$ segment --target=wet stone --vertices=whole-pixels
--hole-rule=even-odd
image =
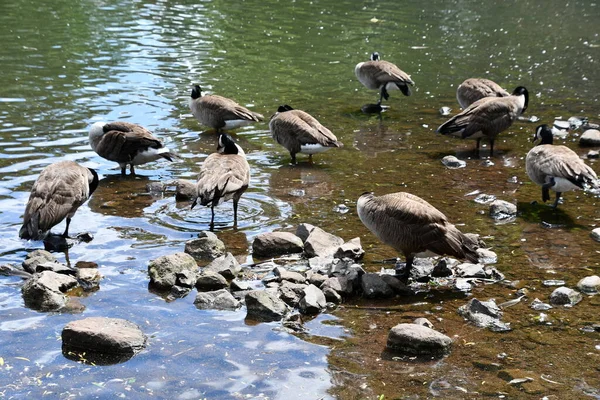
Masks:
[[[552,280],[545,280],[542,282],[543,286],[549,287],[554,286],[561,286],[565,285],[565,281],[563,280],[558,280],[554,279]]]
[[[600,242],[600,228],[596,228],[591,231],[590,236],[591,236],[593,240]]]
[[[309,259],[309,265],[312,270],[327,275],[332,267],[334,260],[332,256],[326,257],[313,257]]]
[[[327,302],[330,302],[335,304],[339,304],[342,302],[342,298],[339,293],[338,293],[330,287],[327,287],[322,290]]]
[[[266,322],[271,321],[278,321],[283,318],[287,311],[286,304],[274,294],[267,291],[251,291],[246,294],[245,299],[247,310],[247,318],[253,320]]]
[[[326,280],[327,278],[328,277],[322,274],[313,272],[308,272],[307,275],[308,282],[315,285],[315,286],[320,287]]]
[[[76,270],[69,268],[67,265],[57,262],[48,261],[50,262],[45,262],[41,263],[36,266],[36,272],[51,271],[61,274],[72,275],[76,275]]]
[[[76,270],[76,278],[83,289],[87,291],[95,290],[99,288],[100,281],[102,278],[102,276],[96,268],[81,268]]]
[[[194,200],[197,196],[197,186],[195,181],[182,179],[178,179],[174,182],[176,189],[176,196],[175,194],[176,201],[185,201]]]
[[[478,255],[479,263],[486,264],[495,264],[497,261],[497,255],[495,252],[488,249],[483,248],[479,248],[475,251]]]
[[[274,275],[279,278],[280,281],[288,281],[296,283],[306,283],[306,277],[298,272],[292,272],[282,267],[276,267],[273,271]]]
[[[361,238],[357,237],[343,244],[338,248],[333,257],[341,259],[346,258],[354,260],[360,260],[364,255],[364,251],[361,245],[360,239]]]
[[[306,223],[302,223],[297,227],[296,232],[296,236],[300,237],[303,242],[305,242],[308,237],[309,237],[310,233],[314,230],[315,226]]]
[[[226,255],[217,257],[217,258],[203,268],[203,271],[211,271],[216,272],[222,275],[227,279],[232,279],[236,277],[240,274],[242,268],[235,257],[231,253],[227,253]]]
[[[600,130],[596,129],[588,129],[582,134],[578,143],[582,146],[600,146]]]
[[[206,261],[211,261],[224,255],[226,251],[225,245],[213,232],[204,231],[199,234],[197,239],[193,239],[185,243],[185,253],[189,254],[197,260]]]
[[[193,288],[195,285],[197,277],[197,275],[196,271],[184,270],[183,271],[176,273],[176,282],[175,284],[181,287],[188,288]]]
[[[160,289],[169,289],[176,284],[177,278],[176,274],[186,270],[194,273],[199,269],[194,258],[187,254],[182,252],[173,254],[159,257],[149,262],[148,268],[151,284]]]
[[[252,245],[253,255],[257,257],[273,257],[285,254],[298,253],[303,251],[303,244],[302,239],[294,234],[287,232],[269,232],[265,233],[261,233],[254,238]]]
[[[401,323],[392,328],[388,334],[387,345],[388,349],[409,354],[422,355],[442,355],[449,352],[452,344],[452,339],[445,335],[432,329],[422,325]]]
[[[531,302],[530,306],[533,310],[540,311],[545,311],[550,309],[553,308],[550,304],[544,303],[540,300],[537,298],[536,298]]]
[[[345,296],[353,294],[353,286],[352,282],[348,280],[345,276],[335,276],[326,279],[324,283],[322,284],[321,289],[323,290],[328,287],[334,290],[341,295]]]
[[[306,256],[310,258],[316,256],[323,257],[332,256],[343,243],[344,245],[344,239],[326,232],[318,227],[314,227],[304,244],[304,249]]]
[[[171,287],[169,294],[167,298],[167,301],[171,301],[178,298],[182,298],[186,296],[190,293],[192,289],[189,287],[184,287],[177,285],[175,285]]]
[[[412,268],[410,272],[410,276],[414,281],[419,282],[428,282],[435,267],[431,258],[415,258],[413,264]]]
[[[563,286],[558,288],[554,290],[550,296],[550,304],[555,305],[565,305],[574,306],[582,300],[582,294],[572,289]]]
[[[457,158],[457,157],[450,155],[443,157],[441,161],[443,165],[450,169],[457,169],[466,167],[466,162]]]
[[[459,314],[479,327],[487,328],[495,332],[502,332],[511,330],[509,324],[499,321],[502,316],[502,312],[496,304],[494,300],[484,301],[480,301],[473,297],[467,304],[458,308],[458,312]]]
[[[483,268],[486,276],[486,278],[491,279],[498,281],[502,281],[505,279],[505,275],[499,271],[498,270],[497,268],[487,266]]]
[[[577,283],[578,290],[584,293],[589,294],[594,294],[600,292],[600,277],[596,275],[584,277]]]
[[[249,282],[236,279],[235,279],[231,281],[230,288],[233,291],[245,291],[253,289]]]
[[[221,289],[216,291],[200,292],[198,293],[194,301],[194,305],[199,309],[231,310],[234,310],[240,307],[240,302],[234,298],[232,294],[227,289]]]
[[[512,219],[516,217],[517,213],[517,206],[513,204],[503,200],[494,200],[490,205],[489,213],[490,217],[497,221],[503,221]]]
[[[384,298],[391,297],[395,294],[393,289],[385,282],[379,274],[375,273],[366,273],[361,276],[361,288],[365,297],[370,298]]]
[[[122,354],[133,354],[137,353],[145,347],[147,342],[147,337],[141,330],[138,325],[126,320],[114,318],[95,317],[91,317],[82,320],[72,321],[65,326],[62,332],[62,337],[63,345],[70,348],[75,348],[97,353]]]
[[[471,279],[459,278],[458,277],[455,281],[453,286],[456,290],[464,292],[468,292],[472,290],[472,284],[470,283]]]
[[[596,159],[600,158],[600,151],[596,150],[589,150],[586,156],[589,159]]]
[[[203,270],[198,276],[195,283],[196,288],[200,291],[213,291],[226,288],[228,287],[228,283],[224,276],[219,273],[215,271],[207,270]]]
[[[396,276],[388,274],[380,274],[381,278],[395,293],[400,295],[407,296],[414,295],[414,291],[408,286],[397,278]]]
[[[41,311],[49,311],[61,309],[67,304],[68,299],[65,293],[70,289],[77,286],[78,282],[74,277],[57,273],[50,271],[45,271],[34,275],[25,282],[21,289],[25,305],[30,308]]]
[[[55,256],[51,253],[47,251],[38,249],[28,253],[25,259],[22,264],[24,270],[32,274],[36,272],[37,265],[48,262],[58,262]]]
[[[311,284],[307,286],[304,290],[304,295],[297,306],[302,314],[317,314],[324,310],[326,306],[326,299],[324,294],[320,289],[315,286]]]

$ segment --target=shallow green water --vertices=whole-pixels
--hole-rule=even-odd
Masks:
[[[17,233],[30,188],[43,166],[67,158],[97,169],[104,178],[90,202],[79,210],[72,222],[72,232],[91,230],[95,240],[69,249],[69,261],[97,261],[104,277],[99,291],[80,299],[82,314],[41,314],[23,307],[19,278],[0,278],[0,337],[2,341],[0,391],[4,396],[105,397],[118,395],[193,398],[321,398],[373,398],[377,395],[458,398],[485,396],[578,398],[600,396],[598,371],[580,365],[598,365],[599,334],[580,332],[582,326],[597,322],[599,301],[593,296],[571,309],[551,309],[552,325],[535,323],[536,313],[521,302],[504,313],[514,331],[496,335],[465,324],[455,311],[468,298],[447,292],[369,305],[360,300],[309,323],[312,336],[299,338],[276,330],[277,324],[245,325],[244,310],[234,313],[198,311],[192,304],[193,296],[169,303],[147,289],[146,265],[149,259],[182,250],[184,241],[207,228],[211,210],[186,207],[169,196],[149,195],[145,188],[148,182],[178,178],[194,179],[205,156],[215,150],[214,138],[189,113],[187,106],[191,83],[200,83],[208,92],[227,96],[269,117],[283,103],[310,112],[335,133],[345,147],[315,156],[315,163],[289,167],[289,155],[271,140],[266,122],[238,130],[235,136],[248,155],[252,170],[251,187],[241,200],[238,230],[231,229],[231,205],[222,205],[217,216],[217,233],[242,261],[250,257],[248,247],[256,233],[276,229],[292,229],[300,222],[310,222],[347,239],[360,236],[366,252],[365,268],[376,272],[381,266],[372,262],[397,255],[363,228],[355,212],[355,199],[367,189],[381,194],[405,190],[429,200],[464,230],[481,234],[499,257],[497,268],[544,301],[553,290],[540,284],[544,279],[564,279],[571,288],[582,276],[598,274],[600,246],[589,238],[589,231],[599,223],[598,199],[590,194],[568,193],[557,214],[529,202],[540,199],[540,189],[528,181],[523,162],[535,124],[517,122],[499,137],[491,167],[472,154],[473,143],[436,136],[433,131],[446,119],[437,112],[444,105],[456,112],[455,87],[467,77],[489,77],[508,89],[524,84],[532,94],[527,115],[536,115],[546,123],[576,115],[598,122],[600,38],[597,23],[600,11],[593,2],[482,1],[378,2],[328,1],[296,2],[224,1],[190,2],[60,1],[0,3],[0,232],[0,263],[20,263],[27,252],[43,245],[18,240]],[[86,316],[123,317],[137,323],[151,336],[149,349],[123,364],[95,368],[64,359],[58,338],[65,323]],[[150,163],[138,169],[139,177],[121,179],[114,164],[97,156],[87,144],[87,127],[96,120],[128,120],[146,125],[184,158],[179,163]],[[425,315],[457,342],[451,356],[432,364],[393,359],[382,353],[389,327]],[[364,89],[353,75],[354,64],[367,59],[374,50],[410,74],[416,83],[411,98],[393,92],[382,120],[359,112],[362,105],[377,100],[377,93]],[[496,225],[487,215],[487,206],[475,203],[469,193],[477,190],[517,203],[522,213],[514,223]],[[510,386],[493,371],[473,366],[474,358],[530,372],[541,392]],[[480,299],[495,298],[500,302],[513,298],[515,288],[497,285],[477,288],[472,295]],[[450,153],[468,161],[465,169],[445,170],[439,160]],[[351,209],[346,215],[335,212],[334,206],[344,203]],[[565,143],[584,155],[572,134]],[[545,229],[542,220],[561,227]],[[500,353],[510,358],[497,362]],[[589,161],[597,172],[599,162]]]

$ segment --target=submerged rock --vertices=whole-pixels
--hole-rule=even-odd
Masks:
[[[516,217],[517,213],[517,206],[513,204],[503,200],[495,200],[490,204],[490,208],[489,213],[490,217],[497,221],[503,221],[512,219]]]
[[[324,294],[320,289],[315,286],[311,284],[307,286],[304,290],[304,295],[298,304],[300,312],[304,314],[317,314],[325,309],[326,305],[326,298]]]
[[[62,335],[63,346],[97,353],[120,354],[135,354],[142,350],[146,345],[147,341],[147,337],[136,324],[123,319],[98,317],[92,317],[81,320],[73,321],[69,323],[63,328]]]
[[[457,169],[466,167],[466,162],[457,158],[457,157],[450,155],[443,157],[441,161],[443,165],[450,169]]]
[[[31,278],[26,281],[21,289],[23,298],[26,306],[33,309],[41,311],[51,311],[60,309],[67,305],[68,298],[65,293],[70,289],[78,285],[78,281],[73,277],[68,275],[60,274],[50,271],[43,272],[34,274]]]
[[[157,288],[165,290],[170,288],[176,284],[177,278],[176,274],[185,270],[195,273],[198,269],[196,262],[190,255],[182,252],[159,257],[149,262],[148,268],[151,284],[155,285]]]
[[[584,277],[577,283],[577,288],[582,292],[588,294],[594,294],[600,292],[600,277],[596,275]]]
[[[387,345],[388,349],[405,353],[417,355],[442,355],[449,352],[452,344],[452,338],[425,326],[414,324],[402,323],[393,327],[388,334]]]
[[[491,300],[482,302],[475,298],[472,298],[467,304],[458,308],[458,313],[465,318],[480,327],[487,328],[495,332],[502,332],[511,330],[511,329],[508,323],[501,322],[502,312],[493,299]]]
[[[581,294],[573,289],[564,286],[558,288],[554,290],[550,296],[550,304],[555,305],[564,305],[573,306],[580,302],[583,298]]]
[[[253,320],[266,322],[273,321],[278,321],[283,318],[287,311],[286,304],[274,294],[266,291],[259,291],[255,290],[247,293],[245,297],[245,301],[247,309],[247,318]]]
[[[261,233],[254,238],[252,245],[252,251],[254,256],[259,257],[273,257],[285,254],[298,253],[303,251],[303,243],[302,239],[294,234],[287,232],[268,232],[266,233]]]
[[[582,146],[600,146],[600,130],[596,129],[588,129],[582,134],[578,143]]]
[[[216,272],[222,275],[227,279],[232,279],[236,277],[241,271],[241,267],[237,260],[231,253],[227,253],[226,255],[220,256],[215,259],[210,263],[203,268],[203,271],[211,271]]]
[[[211,261],[221,256],[225,255],[226,250],[225,245],[213,232],[204,231],[199,234],[197,239],[188,240],[185,244],[185,253],[189,254],[197,260],[207,261]]]
[[[199,292],[194,301],[194,305],[199,309],[233,310],[234,310],[240,307],[240,302],[234,298],[232,294],[227,289],[218,289],[220,290],[205,292]]]

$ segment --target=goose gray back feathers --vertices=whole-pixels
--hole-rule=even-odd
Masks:
[[[424,200],[411,194],[403,192],[398,192],[375,197],[372,193],[365,193],[357,200],[357,211],[360,219],[367,228],[386,244],[403,253],[407,260],[408,274],[415,254],[429,252],[440,255],[449,255],[461,259],[466,259],[475,263],[479,260],[476,251],[478,245],[473,239],[462,233],[452,224],[447,219],[441,212]]]
[[[405,96],[411,96],[411,91],[409,85],[414,85],[414,83],[408,74],[403,71],[394,64],[388,61],[380,60],[379,55],[376,51],[371,57],[371,61],[358,63],[355,67],[355,75],[362,84],[369,89],[374,90],[381,90],[379,104],[384,97],[387,101],[389,97],[387,90],[400,90]]]
[[[152,133],[142,126],[137,124],[122,121],[110,122],[112,123],[97,122],[93,124],[89,131],[89,141],[92,148],[96,153],[105,159],[119,163],[123,175],[125,174],[126,166],[130,165],[132,174],[135,174],[134,165],[142,164],[162,158],[171,161],[178,156],[164,147],[161,141],[152,135]]]
[[[462,82],[457,88],[456,97],[461,108],[465,109],[478,100],[485,97],[505,97],[510,96],[510,93],[494,82],[492,80],[480,78],[469,78]]]
[[[550,199],[549,190],[556,191],[556,196],[554,207],[557,206],[562,192],[580,189],[583,189],[586,185],[591,186],[598,186],[598,178],[593,169],[589,166],[572,150],[565,146],[552,144],[552,130],[546,125],[537,126],[534,139],[542,139],[542,144],[533,147],[528,153],[526,157],[526,173],[533,182],[542,187],[542,199],[544,202]]]
[[[192,91],[190,102],[190,108],[194,116],[201,124],[217,130],[217,131],[231,129],[250,124],[254,122],[262,121],[265,118],[261,114],[251,111],[228,98],[216,95],[202,95],[200,87],[197,84]]]
[[[19,237],[23,239],[41,240],[45,238],[50,229],[67,218],[67,225],[63,236],[68,236],[69,222],[77,210],[91,195],[98,185],[98,176],[94,170],[82,166],[72,161],[61,161],[47,166],[41,173],[33,185],[23,218],[23,224],[19,232]]]
[[[269,126],[273,139],[288,150],[292,158],[292,163],[296,162],[295,154],[300,153],[309,154],[310,158],[314,154],[320,152],[336,147],[342,147],[343,145],[329,129],[324,126],[316,119],[309,114],[301,110],[293,109],[287,105],[279,107],[279,111],[270,119]]]

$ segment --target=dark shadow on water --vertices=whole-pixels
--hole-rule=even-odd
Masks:
[[[62,353],[64,357],[70,360],[82,363],[87,365],[102,366],[114,365],[116,364],[123,363],[131,359],[136,353],[113,354],[99,353],[87,351],[70,347],[63,345],[62,348]]]
[[[540,224],[546,228],[579,228],[586,229],[586,226],[576,223],[574,219],[569,215],[568,211],[562,210],[560,203],[556,209],[551,206],[552,201],[545,204],[534,201],[532,202],[517,202],[517,208],[519,211],[519,218],[527,222]]]

